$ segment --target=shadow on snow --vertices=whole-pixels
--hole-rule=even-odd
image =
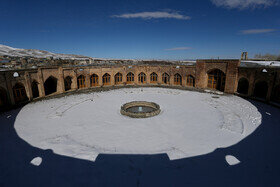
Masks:
[[[253,101],[249,101],[257,107],[262,116],[262,124],[250,135],[237,144],[230,147],[217,149],[213,152],[208,154],[194,157],[170,161],[167,154],[149,155],[121,155],[99,154],[94,162],[58,155],[49,150],[43,150],[32,146],[27,143],[18,136],[14,128],[14,123],[17,115],[21,109],[18,109],[11,112],[12,116],[8,118],[9,113],[3,114],[0,118],[0,186],[77,186],[79,185],[86,186],[188,186],[275,186],[280,185],[280,164],[279,160],[280,156],[280,110],[271,106]],[[242,162],[231,167],[225,160],[225,155],[232,155]],[[41,157],[42,161],[41,165],[35,166],[29,163],[34,157]]]

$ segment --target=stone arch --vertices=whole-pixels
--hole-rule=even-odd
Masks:
[[[15,102],[16,103],[18,103],[23,102],[28,100],[28,97],[27,97],[25,88],[23,84],[21,83],[16,83],[13,87],[13,91]]]
[[[65,91],[67,91],[72,89],[72,77],[71,76],[67,76],[64,80]]]
[[[35,98],[39,97],[39,93],[38,82],[35,80],[33,80],[31,84],[31,86],[33,98]]]
[[[170,82],[170,75],[166,73],[163,73],[162,76],[162,83],[165,84],[169,84]]]
[[[142,72],[138,74],[138,82],[142,84],[146,83],[146,74]]]
[[[267,94],[268,90],[268,83],[265,81],[259,81],[255,83],[254,92],[254,96],[259,98],[266,99]]]
[[[187,78],[187,86],[189,86],[194,87],[195,85],[195,77],[191,75],[188,75]]]
[[[78,89],[83,88],[87,87],[86,86],[85,77],[84,75],[80,75],[79,77],[78,75],[77,81]]]
[[[115,74],[114,78],[115,82],[115,84],[121,84],[122,83],[122,79],[123,75],[122,74],[118,72],[119,73]]]
[[[249,82],[247,78],[242,77],[242,78],[239,79],[238,84],[237,92],[241,94],[247,95],[248,94],[249,86]]]
[[[127,83],[128,84],[130,84],[134,82],[134,74],[131,72],[130,72],[126,75]]]
[[[91,87],[96,86],[98,86],[98,75],[96,74],[92,74],[90,78],[90,83]]]
[[[280,103],[280,84],[279,84],[273,89],[272,96],[271,100],[276,102]]]
[[[208,74],[208,82],[207,87],[213,89],[218,90],[223,92],[225,88],[226,75],[222,70],[218,69],[213,69],[209,71],[208,70],[207,76]]]
[[[4,88],[0,87],[0,111],[5,109],[5,108],[8,104],[8,97],[7,92]]]
[[[53,93],[57,92],[57,78],[56,78],[52,76],[50,76],[44,83],[45,95],[49,95]]]
[[[157,83],[158,79],[158,75],[154,72],[150,74],[150,82],[153,83]]]
[[[105,73],[102,77],[102,81],[103,85],[110,85],[111,79],[111,75],[107,73]]]
[[[182,85],[182,76],[178,73],[177,72],[174,76],[174,85]]]

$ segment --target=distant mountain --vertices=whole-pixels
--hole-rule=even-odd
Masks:
[[[75,59],[79,60],[86,59],[90,59],[90,57],[80,55],[66,54],[61,54],[53,53],[46,51],[34,49],[21,49],[15,48],[0,44],[0,56],[4,56],[21,57],[25,57],[44,58],[49,58],[51,57],[55,59]]]

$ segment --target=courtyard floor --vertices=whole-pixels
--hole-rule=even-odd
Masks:
[[[52,185],[71,186],[83,185],[108,186],[219,186],[279,186],[280,165],[279,161],[280,151],[280,110],[266,104],[253,101],[248,101],[236,96],[228,95],[218,95],[181,90],[161,88],[129,88],[100,92],[74,95],[31,103],[19,109],[1,114],[0,121],[0,186],[48,186]],[[160,105],[162,111],[158,116],[144,119],[133,119],[120,114],[121,105],[131,101],[151,101]]]

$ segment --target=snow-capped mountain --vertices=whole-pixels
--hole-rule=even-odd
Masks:
[[[0,44],[0,56],[4,56],[21,57],[27,57],[42,58],[46,58],[51,57],[55,59],[89,59],[90,57],[80,55],[66,54],[62,54],[52,53],[47,51],[34,49],[23,49],[15,48]]]

